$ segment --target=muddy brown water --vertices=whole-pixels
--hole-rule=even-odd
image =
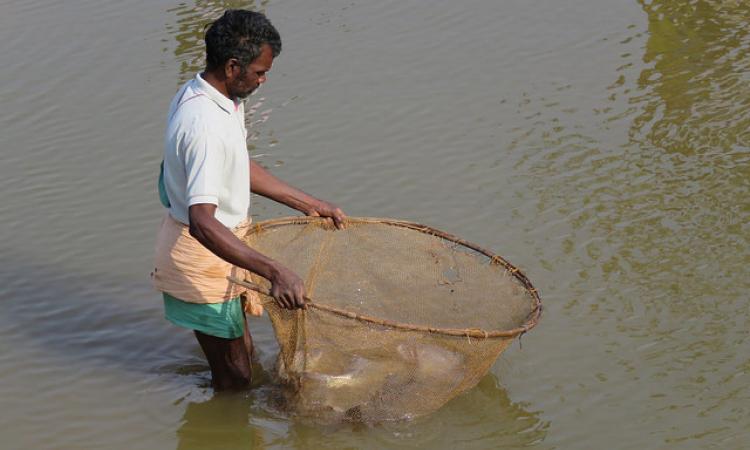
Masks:
[[[3,448],[341,448],[738,449],[750,446],[750,347],[748,327],[750,187],[750,7],[742,1],[431,1],[186,1],[48,1],[0,2],[0,84],[2,147],[0,154],[0,300],[0,433]],[[524,269],[541,292],[546,308],[541,324],[505,353],[479,385],[429,417],[398,425],[321,427],[295,419],[275,408],[276,390],[264,374],[250,393],[215,396],[208,386],[208,368],[190,333],[163,321],[160,298],[148,284],[153,240],[161,212],[154,184],[168,102],[180,84],[201,67],[203,25],[225,8],[240,6],[266,11],[283,35],[284,48],[263,88],[248,100],[252,155],[294,185],[340,204],[352,215],[394,217],[429,224],[490,248]],[[269,322],[264,318],[250,321],[264,371],[269,372],[277,349]],[[256,220],[290,214],[285,208],[256,197],[251,211]]]

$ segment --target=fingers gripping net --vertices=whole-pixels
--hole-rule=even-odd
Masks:
[[[541,315],[541,304],[538,294],[526,277],[503,259],[446,233],[413,223],[386,219],[349,219],[346,230],[334,230],[328,221],[316,218],[287,218],[258,223],[245,238],[248,245],[294,270],[304,279],[308,297],[314,299],[315,307],[291,311],[269,304],[268,310],[280,347],[278,370],[280,378],[289,388],[289,397],[298,412],[325,421],[351,420],[368,422],[411,418],[431,412],[455,396],[478,383],[513,338],[533,327]],[[268,287],[268,282],[257,276],[253,281]]]

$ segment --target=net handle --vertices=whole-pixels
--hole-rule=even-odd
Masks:
[[[501,337],[505,338],[518,336],[526,332],[535,324],[534,322],[528,323],[519,328],[508,330],[502,330],[488,331],[480,329],[469,329],[437,328],[385,320],[370,316],[357,314],[353,312],[337,308],[332,306],[314,302],[309,297],[305,297],[307,307],[316,309],[352,319],[392,328],[409,331],[416,331],[453,336],[477,338],[497,338]],[[270,290],[262,286],[247,280],[241,280],[231,276],[225,277],[231,282],[245,287],[259,293],[270,297]],[[538,311],[532,311],[533,314]]]

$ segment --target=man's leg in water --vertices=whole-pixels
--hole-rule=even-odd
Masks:
[[[176,325],[193,330],[198,341],[209,363],[212,373],[212,383],[217,390],[249,388],[251,379],[252,342],[249,332],[241,298],[236,298],[220,304],[198,304],[183,301],[164,292],[165,318]]]
[[[245,340],[250,338],[246,326],[245,335],[232,339],[218,337],[205,334],[198,331],[193,331],[208,361],[212,375],[212,384],[215,390],[219,391],[224,390],[244,389],[249,388],[252,378],[249,351]]]

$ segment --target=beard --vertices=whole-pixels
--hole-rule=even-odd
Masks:
[[[243,100],[250,96],[256,89],[257,88],[251,88],[253,89],[238,91],[234,93],[235,98],[242,100]]]
[[[233,85],[230,94],[231,98],[236,99],[243,100],[250,96],[253,92],[257,90],[258,86],[250,87],[242,83],[237,83],[234,87]]]

